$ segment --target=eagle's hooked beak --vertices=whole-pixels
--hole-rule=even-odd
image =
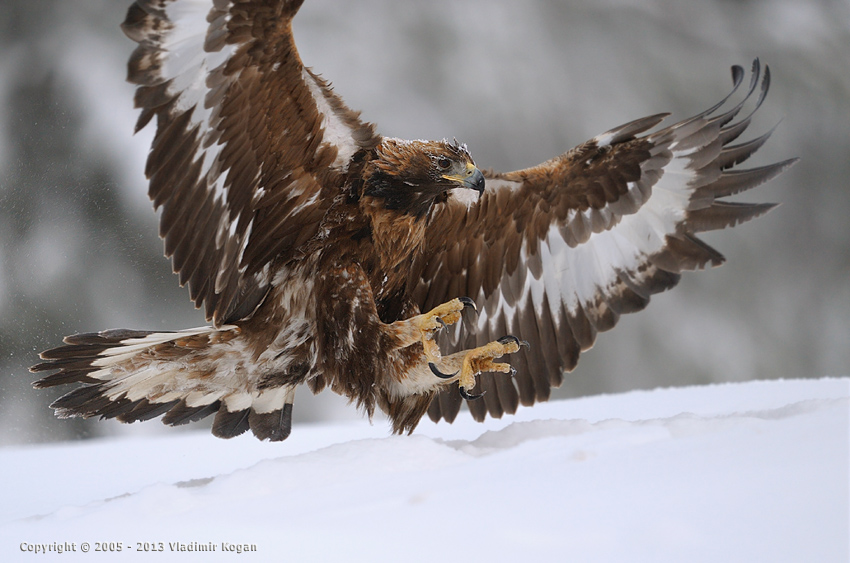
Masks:
[[[443,175],[443,178],[457,183],[466,188],[476,190],[479,194],[482,194],[485,188],[485,178],[479,169],[473,164],[468,162],[464,171],[463,171],[458,174],[453,174]]]

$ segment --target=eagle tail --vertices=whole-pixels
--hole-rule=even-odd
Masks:
[[[222,438],[234,437],[250,429],[259,439],[284,440],[290,434],[294,386],[285,386],[249,391],[251,386],[245,377],[240,377],[237,367],[243,351],[239,338],[240,328],[233,326],[224,326],[219,329],[209,327],[167,332],[138,331],[122,329],[72,335],[64,339],[65,345],[41,353],[42,362],[30,368],[32,372],[59,370],[35,382],[34,387],[38,389],[77,383],[84,385],[64,395],[51,404],[59,418],[99,416],[103,419],[113,418],[126,423],[148,420],[163,415],[162,423],[174,426],[196,421],[214,414],[213,434]]]

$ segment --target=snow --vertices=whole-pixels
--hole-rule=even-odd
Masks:
[[[35,549],[48,549],[48,560],[217,560],[229,558],[292,561],[772,561],[848,561],[850,525],[850,378],[739,383],[637,392],[549,402],[480,426],[463,413],[453,426],[423,422],[412,437],[389,436],[384,421],[295,426],[289,441],[265,444],[247,435],[226,442],[201,432],[0,449],[4,488],[0,510],[0,560],[32,560]],[[81,553],[82,542],[121,544],[121,553]],[[216,552],[174,551],[180,543],[185,549],[213,545]],[[247,545],[245,553],[222,552],[224,546]],[[140,547],[161,547],[161,553],[135,551]]]

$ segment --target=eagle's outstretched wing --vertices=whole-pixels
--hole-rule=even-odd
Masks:
[[[426,250],[415,265],[409,284],[422,311],[459,295],[474,298],[480,309],[476,330],[448,333],[457,347],[471,349],[509,333],[531,343],[530,350],[510,357],[518,372],[513,381],[500,374],[481,374],[477,389],[487,391],[482,400],[468,402],[476,419],[514,412],[520,402],[526,405],[548,398],[551,388],[561,384],[564,370],[573,370],[580,352],[591,347],[598,332],[612,328],[621,314],[644,309],[651,295],[676,285],[682,271],[720,264],[724,257],[696,237],[696,233],[732,226],[766,212],[774,205],[730,203],[719,199],[762,184],[792,164],[792,160],[749,170],[729,170],[755,152],[771,133],[742,144],[729,146],[748,126],[752,115],[733,123],[744,101],[725,113],[711,117],[727,99],[702,114],[647,135],[636,136],[658,125],[666,115],[649,116],[609,131],[552,160],[535,167],[505,174],[490,174],[483,197],[471,204],[453,196],[436,208],[428,231]],[[453,420],[462,404],[456,388],[449,388],[430,404],[430,418]],[[769,71],[766,67],[756,107],[761,103],[769,87]],[[760,68],[756,60],[748,97],[758,88]],[[736,90],[745,75],[741,67],[732,68]]]
[[[248,316],[262,300],[270,281],[272,259],[286,261],[297,247],[317,233],[318,223],[339,189],[350,159],[360,148],[372,146],[378,141],[371,125],[362,123],[329,88],[328,84],[303,66],[294,44],[290,23],[302,0],[137,0],[130,8],[122,29],[139,44],[129,62],[129,80],[138,85],[135,101],[141,111],[137,131],[156,116],[156,133],[145,171],[150,179],[149,194],[156,208],[162,207],[160,232],[181,284],[189,284],[191,298],[217,326]]]

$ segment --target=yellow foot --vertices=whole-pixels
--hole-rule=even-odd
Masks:
[[[434,334],[440,329],[456,323],[461,319],[461,312],[468,307],[478,311],[472,299],[465,297],[460,297],[436,307],[427,313],[416,316],[410,320],[418,333],[417,340],[422,342],[425,355],[429,362],[437,363],[441,361],[442,356],[438,346],[434,340]]]
[[[513,336],[506,336],[495,341],[474,349],[454,355],[446,360],[446,364],[456,363],[447,360],[455,360],[458,355],[462,356],[460,369],[454,373],[448,374],[442,373],[433,362],[429,362],[430,369],[438,377],[452,381],[458,380],[460,393],[465,399],[472,400],[482,397],[484,393],[474,394],[468,392],[476,386],[476,376],[483,372],[498,372],[515,374],[516,370],[510,365],[506,363],[499,363],[492,361],[496,358],[517,352],[521,346],[528,346],[527,342],[520,340]]]

